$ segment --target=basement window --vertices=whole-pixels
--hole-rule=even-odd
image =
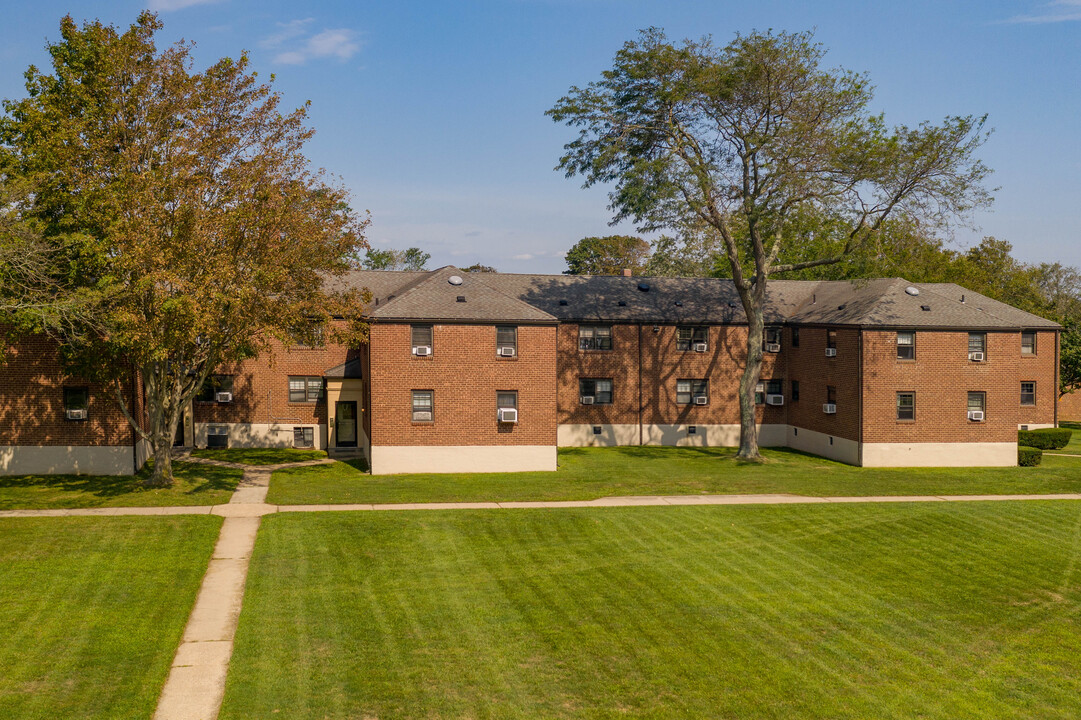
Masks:
[[[310,427],[294,427],[294,448],[310,448],[314,447],[314,428]]]

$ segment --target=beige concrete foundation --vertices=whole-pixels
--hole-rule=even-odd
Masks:
[[[577,447],[592,446],[601,447],[639,445],[639,425],[633,424],[560,424],[557,429],[557,444],[562,447]],[[594,433],[594,428],[599,428],[601,433]]]
[[[787,446],[794,449],[810,453],[848,464],[855,465],[860,465],[860,442],[793,426],[789,426],[787,432]]]
[[[245,423],[195,423],[194,436],[195,447],[206,447],[208,426],[224,426],[228,428],[229,440],[229,447],[246,448],[289,448],[294,446],[294,435],[293,431],[295,427],[308,427],[315,428],[314,439],[314,449],[327,449],[327,426],[308,423],[279,423],[267,424]]]
[[[0,475],[63,474],[107,475],[130,475],[134,473],[135,448],[128,446],[0,446]]]
[[[370,449],[371,472],[375,475],[410,473],[448,473],[554,471],[557,466],[556,446],[385,446],[373,445]]]
[[[999,443],[864,443],[862,466],[869,467],[962,467],[1017,466],[1017,442]]]

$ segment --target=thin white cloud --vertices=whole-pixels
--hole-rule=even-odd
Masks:
[[[353,30],[346,28],[325,29],[315,34],[310,34],[310,26],[314,21],[313,17],[278,24],[279,31],[264,38],[260,43],[263,48],[280,50],[273,60],[280,64],[301,65],[312,59],[335,58],[340,61],[348,60],[360,50],[360,44]]]
[[[534,259],[535,255],[528,253],[523,254],[514,255],[512,259],[522,261],[526,261]]]
[[[155,12],[169,12],[179,10],[198,5],[209,4],[219,2],[222,0],[148,0],[148,9]]]
[[[1004,21],[1009,24],[1045,24],[1081,21],[1081,0],[1055,0],[1052,2],[1044,5],[1034,14],[1015,16]]]
[[[266,37],[259,43],[261,47],[271,49],[279,47],[287,41],[305,34],[307,26],[313,22],[314,18],[309,17],[284,23],[279,22],[277,25],[280,29],[279,31]]]

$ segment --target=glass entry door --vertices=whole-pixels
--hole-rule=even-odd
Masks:
[[[353,401],[338,401],[336,405],[336,447],[357,447],[357,403]]]

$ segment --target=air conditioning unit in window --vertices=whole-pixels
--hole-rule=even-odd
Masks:
[[[825,348],[825,357],[837,357],[837,348]]]
[[[826,414],[836,414],[837,409],[836,404],[832,403],[827,403],[823,405],[823,412]]]
[[[768,343],[764,346],[766,351],[772,353],[778,353],[781,351],[781,347],[780,343]]]
[[[231,392],[218,392],[215,396],[217,403],[231,403],[233,399],[233,396]]]
[[[431,355],[431,346],[419,346],[414,349],[414,354],[418,356],[427,356]]]
[[[67,409],[66,412],[66,416],[68,420],[86,420],[88,415],[86,409]]]
[[[518,411],[514,408],[499,408],[497,414],[498,421],[504,423],[518,423]]]
[[[694,397],[694,403],[697,405],[704,405],[708,404],[708,397],[704,395],[698,395]]]
[[[584,405],[593,405],[595,401],[595,396],[580,396],[580,403]]]
[[[708,344],[703,342],[693,343],[693,351],[698,352],[705,353],[708,349]]]
[[[766,404],[773,406],[784,406],[784,396],[779,394],[766,394]]]
[[[985,361],[985,352],[970,352],[968,356],[970,361],[981,362]]]
[[[431,411],[415,411],[413,414],[413,421],[420,422],[431,422],[433,417]]]
[[[985,418],[985,412],[981,410],[969,410],[967,416],[970,421],[983,422]]]
[[[514,357],[516,354],[516,349],[511,346],[504,346],[499,348],[498,354],[502,357]]]

